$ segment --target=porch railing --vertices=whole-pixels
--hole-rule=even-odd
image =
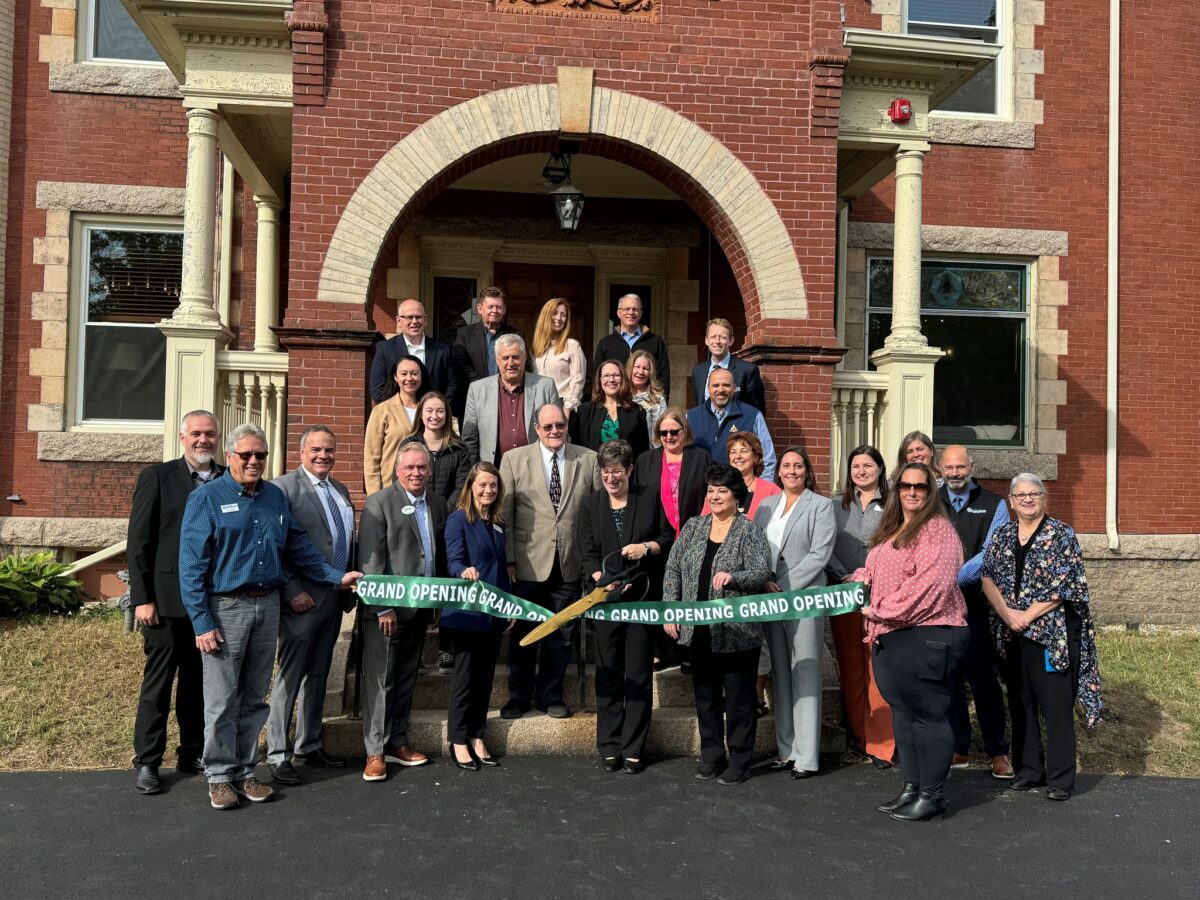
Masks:
[[[223,426],[227,432],[238,425],[248,423],[257,425],[267,434],[271,452],[268,458],[267,477],[274,478],[284,473],[288,353],[282,352],[221,351],[218,355],[218,406]]]
[[[881,447],[881,423],[887,402],[888,377],[882,373],[867,371],[834,371],[833,383],[831,438],[831,493],[842,490],[845,476],[846,454],[852,449],[863,444]]]

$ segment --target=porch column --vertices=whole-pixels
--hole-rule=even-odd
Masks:
[[[217,355],[231,340],[232,335],[221,323],[214,301],[214,271],[217,209],[217,168],[219,160],[218,127],[220,123],[220,111],[209,108],[190,108],[188,112],[188,147],[180,302],[172,316],[158,324],[166,338],[166,366],[164,410],[164,460],[179,457],[178,427],[181,416],[194,409],[208,409],[219,417]]]
[[[255,195],[254,199],[257,209],[256,280],[255,305],[255,352],[275,352],[280,348],[272,327],[279,324],[279,233],[281,201]]]
[[[895,213],[893,243],[892,326],[882,348],[870,356],[877,370],[889,377],[885,408],[880,421],[880,449],[885,458],[892,459],[904,434],[917,429],[929,434],[933,431],[934,367],[943,354],[940,349],[929,347],[920,322],[921,278],[921,196],[924,158],[929,144],[901,145],[895,154],[896,166]]]

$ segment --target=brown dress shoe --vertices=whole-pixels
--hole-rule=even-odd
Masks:
[[[216,782],[208,784],[208,790],[211,806],[215,809],[222,810],[239,807],[238,797],[230,783],[226,782]]]
[[[252,802],[258,803],[271,800],[275,793],[274,789],[261,783],[255,777],[251,776],[242,781],[236,781],[232,783],[233,790],[240,796]]]
[[[968,755],[955,752],[952,757],[951,768],[954,769],[958,769],[967,768],[969,765],[969,757]]]
[[[385,747],[384,759],[388,762],[393,762],[408,767],[422,766],[430,761],[426,754],[414,750],[408,744],[397,747]]]
[[[372,755],[367,757],[366,763],[363,773],[363,779],[367,781],[382,781],[387,779],[387,771],[384,757],[380,755]]]
[[[1014,778],[1014,770],[1007,755],[998,755],[991,758],[991,771],[994,778],[1005,780]]]

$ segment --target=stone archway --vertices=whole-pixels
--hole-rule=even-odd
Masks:
[[[806,319],[808,314],[804,282],[791,237],[776,208],[749,169],[709,132],[667,107],[639,96],[595,86],[589,96],[588,134],[592,137],[634,147],[663,162],[695,189],[709,210],[710,226],[732,263],[738,257],[744,264],[739,280],[745,302],[763,318]],[[562,129],[558,83],[511,87],[483,95],[449,108],[422,124],[385,154],[364,179],[347,204],[330,243],[319,278],[317,300],[329,302],[367,304],[372,275],[385,240],[403,209],[460,161],[495,146],[529,136],[558,134]]]

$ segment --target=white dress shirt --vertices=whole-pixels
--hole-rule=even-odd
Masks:
[[[326,490],[336,505],[341,516],[348,543],[350,542],[354,533],[354,513],[352,508],[338,491],[330,484]],[[337,530],[328,505],[323,499],[322,490],[317,486],[326,479],[319,478],[305,467],[300,467],[318,493],[321,507],[324,511],[331,537],[336,537]]]
[[[420,360],[423,365],[427,363],[426,356],[426,342],[423,336],[420,345],[415,345],[410,342],[406,335],[404,339],[408,354]]]
[[[550,489],[552,460],[556,455],[558,459],[558,466],[561,486],[565,495],[565,444],[556,452],[550,450],[543,444],[539,442],[543,466],[544,476],[548,494]]]

